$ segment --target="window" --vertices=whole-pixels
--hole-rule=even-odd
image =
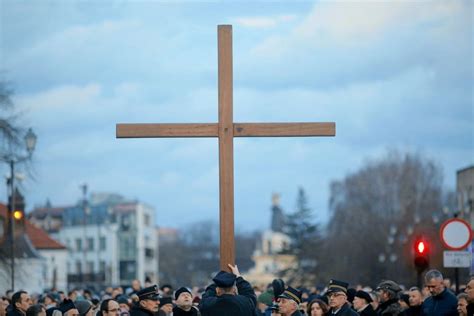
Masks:
[[[82,272],[82,266],[80,261],[76,261],[76,272],[77,274],[81,274]]]
[[[105,261],[100,261],[99,266],[99,272],[101,273],[105,273],[106,265]]]
[[[94,250],[94,239],[92,238],[87,238],[87,249],[91,251]]]
[[[76,249],[77,251],[81,251],[82,249],[82,240],[78,238],[77,240],[76,238]]]
[[[148,214],[144,214],[144,224],[146,227],[150,226],[150,215]]]
[[[91,261],[87,261],[86,264],[86,273],[93,273],[94,263]]]
[[[100,237],[99,242],[99,249],[102,250],[106,250],[106,238],[104,237]]]

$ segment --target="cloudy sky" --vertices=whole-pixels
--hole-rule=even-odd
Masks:
[[[157,224],[178,227],[198,220],[218,218],[218,147],[216,139],[115,139],[115,123],[217,122],[217,24],[233,24],[234,84],[234,122],[337,122],[336,138],[239,138],[234,140],[235,168],[235,216],[238,229],[268,228],[272,192],[281,193],[281,205],[287,212],[293,210],[298,186],[306,189],[310,205],[322,222],[328,221],[329,184],[360,168],[367,160],[383,157],[389,149],[418,152],[442,165],[446,188],[455,189],[455,171],[474,164],[473,53],[473,5],[471,1],[315,1],[243,2],[233,1],[25,1],[1,0],[1,33],[0,64],[2,80],[9,80],[15,90],[14,102],[23,115],[22,121],[38,134],[38,143],[34,158],[36,180],[26,179],[22,185],[29,207],[41,205],[49,198],[54,205],[74,204],[81,196],[80,185],[87,182],[92,192],[113,192],[148,203],[157,209]],[[7,196],[2,185],[0,196]]]

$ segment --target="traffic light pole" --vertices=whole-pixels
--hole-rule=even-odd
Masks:
[[[14,222],[13,218],[13,214],[15,207],[15,202],[16,196],[15,198],[14,181],[14,165],[15,161],[13,159],[9,161],[10,169],[10,176],[7,180],[7,186],[10,192],[8,198],[9,201],[8,206],[8,220],[10,247],[10,258],[11,270],[10,268],[11,276],[11,290],[15,293],[15,273],[14,250],[14,228],[13,226]]]
[[[459,293],[459,270],[458,268],[454,268],[455,284],[456,293]]]

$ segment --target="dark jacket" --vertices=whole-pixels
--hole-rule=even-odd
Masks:
[[[135,304],[131,309],[130,312],[130,316],[155,316],[155,313],[152,312],[148,310],[144,309],[139,306]]]
[[[467,315],[470,316],[474,316],[474,303],[469,303],[467,306]]]
[[[238,291],[238,295],[225,294],[220,296],[216,296],[216,285],[214,284],[207,287],[206,291],[203,295],[199,307],[200,312],[204,316],[250,316],[255,315],[256,309],[256,296],[254,291],[249,282],[245,281],[241,276],[236,279],[236,284]]]
[[[326,315],[331,316],[359,316],[359,314],[352,309],[348,303],[346,303],[335,313],[333,313],[333,309],[331,308]]]
[[[189,311],[186,311],[182,309],[177,306],[176,305],[173,309],[173,316],[199,316],[201,315],[199,311],[196,307],[193,306]]]
[[[377,316],[377,314],[373,308],[371,304],[369,304],[361,311],[357,313],[361,316]]]
[[[438,295],[429,297],[425,299],[422,305],[422,315],[427,316],[458,316],[457,307],[457,298],[452,292],[445,288],[443,292]]]
[[[21,312],[21,311],[15,308],[11,308],[13,309],[8,310],[6,315],[9,316],[25,316],[26,314]]]
[[[407,309],[405,311],[405,315],[408,316],[422,316],[422,305],[417,305],[419,306],[411,306]]]
[[[386,301],[380,304],[376,311],[379,316],[395,316],[402,315],[403,313],[402,309],[398,301],[399,300],[395,298]]]

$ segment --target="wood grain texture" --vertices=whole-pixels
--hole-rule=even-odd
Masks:
[[[234,137],[294,137],[327,136],[335,136],[335,123],[331,122],[325,123],[234,123]]]
[[[229,25],[218,25],[218,109],[219,124],[218,122],[219,148],[220,214],[220,268],[225,271],[229,271],[228,264],[235,264],[234,216],[234,196],[233,153],[233,96],[232,41],[232,27]]]
[[[187,124],[175,124],[172,123],[168,124],[116,124],[116,138],[144,138],[177,137],[218,137],[218,123],[207,123],[195,124],[191,123]]]

